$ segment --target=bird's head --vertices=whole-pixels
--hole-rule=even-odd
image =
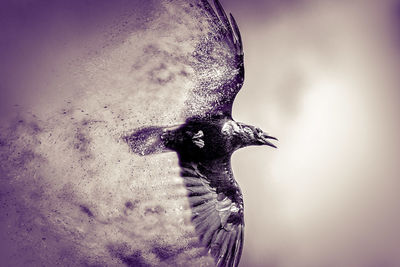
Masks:
[[[256,145],[267,145],[272,147],[277,148],[270,140],[278,140],[278,139],[269,135],[261,130],[260,128],[249,125],[248,125],[241,123],[237,123],[240,128],[240,134],[241,138],[243,141],[243,146]]]
[[[274,144],[269,141],[272,140],[277,140],[277,138],[271,136],[264,132],[259,128],[249,125],[242,123],[236,122],[232,120],[224,124],[222,131],[225,135],[234,136],[237,138],[234,138],[236,144],[235,149],[252,145],[267,145],[276,148]]]

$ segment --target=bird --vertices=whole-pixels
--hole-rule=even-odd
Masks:
[[[137,129],[131,134],[124,137],[133,152],[142,156],[146,156],[157,153],[176,152],[179,158],[180,174],[187,191],[187,196],[190,204],[192,215],[191,219],[201,243],[214,258],[216,266],[238,266],[242,254],[244,238],[244,211],[243,196],[239,186],[234,177],[231,165],[231,157],[234,151],[247,146],[260,146],[265,145],[276,148],[272,141],[278,139],[266,133],[259,128],[236,121],[232,118],[232,108],[236,95],[242,87],[244,82],[244,57],[242,40],[238,25],[231,13],[227,16],[219,0],[213,0],[213,5],[207,0],[200,0],[198,5],[204,13],[209,33],[199,42],[192,54],[191,66],[196,74],[193,88],[189,92],[185,102],[186,106],[184,113],[186,120],[183,124],[170,126],[149,126]]]

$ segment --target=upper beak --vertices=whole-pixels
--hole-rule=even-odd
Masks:
[[[264,144],[272,147],[277,148],[274,144],[269,141],[268,139],[270,139],[278,141],[278,139],[274,137],[270,136],[265,133],[264,133],[260,136],[261,140],[260,141]]]

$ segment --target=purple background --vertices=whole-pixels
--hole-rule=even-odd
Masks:
[[[298,267],[313,267],[322,266],[387,267],[400,265],[400,204],[399,185],[400,132],[399,47],[399,1],[272,1],[250,0],[246,1],[222,1],[224,8],[234,14],[242,33],[245,52],[246,82],[235,102],[233,115],[237,120],[256,125],[280,138],[279,149],[275,151],[253,148],[238,151],[233,158],[233,169],[244,194],[246,213],[246,237],[241,266]],[[104,36],[105,29],[114,23],[125,10],[137,8],[138,18],[158,4],[150,1],[120,1],[3,1],[0,5],[0,112],[3,119],[19,111],[14,104],[24,107],[40,105],[41,101],[56,101],[64,92],[28,85],[25,81],[37,81],[42,84],[63,73],[64,64],[71,55],[88,53],[101,43],[97,39],[108,40],[109,46],[119,42],[124,36]],[[1,251],[5,258],[12,251],[13,243],[3,242]],[[132,22],[127,27],[140,27]]]

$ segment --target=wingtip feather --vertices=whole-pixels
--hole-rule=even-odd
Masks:
[[[219,0],[214,0],[214,5],[216,9],[218,15],[223,25],[228,32],[229,38],[232,42],[233,40],[233,33],[231,25],[227,16]]]
[[[233,15],[230,12],[230,21],[234,32],[237,39],[237,43],[239,50],[238,48],[238,53],[239,55],[243,55],[243,47],[242,40],[239,28],[235,19]]]

